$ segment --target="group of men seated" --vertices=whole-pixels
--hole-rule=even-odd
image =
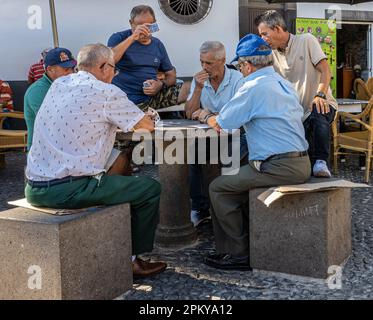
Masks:
[[[336,105],[329,88],[330,72],[325,55],[313,35],[294,36],[287,31],[283,18],[276,11],[269,11],[256,18],[260,36],[249,34],[240,40],[236,52],[237,71],[227,67],[225,46],[217,41],[206,41],[200,48],[201,71],[196,74],[191,84],[177,81],[176,72],[161,41],[151,35],[150,25],[156,21],[154,12],[150,6],[134,7],[130,15],[130,29],[113,34],[108,41],[108,46],[101,44],[86,45],[79,51],[76,62],[69,50],[60,47],[50,50],[44,59],[45,71],[43,77],[30,86],[25,96],[25,116],[29,132],[25,195],[32,205],[59,208],[79,208],[97,205],[112,205],[129,202],[131,206],[133,272],[135,276],[148,276],[164,271],[167,266],[164,262],[143,261],[138,255],[152,250],[157,223],[161,185],[151,178],[127,175],[128,159],[125,153],[113,148],[118,126],[125,132],[141,129],[154,130],[153,116],[146,111],[150,107],[155,109],[166,107],[186,101],[185,110],[187,118],[198,119],[218,131],[229,129],[242,129],[240,157],[248,157],[248,163],[242,166],[236,175],[218,177],[209,185],[209,197],[202,189],[201,168],[198,164],[190,166],[192,209],[196,212],[209,212],[210,202],[213,208],[211,213],[217,251],[205,257],[204,263],[215,268],[249,270],[248,212],[245,208],[250,188],[302,183],[308,180],[312,171],[314,176],[331,176],[327,164],[329,156],[329,125],[334,118]]]

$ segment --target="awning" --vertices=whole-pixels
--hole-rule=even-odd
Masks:
[[[337,3],[353,5],[356,4],[368,2],[372,2],[373,1],[359,0],[318,0],[314,1],[304,0],[265,0],[269,3],[290,3],[303,2],[316,3]]]

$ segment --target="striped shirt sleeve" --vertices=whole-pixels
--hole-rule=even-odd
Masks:
[[[12,90],[8,83],[0,80],[0,101],[1,109],[7,109],[12,110],[14,109],[13,102],[13,98],[12,100],[13,95]]]
[[[42,77],[45,72],[44,66],[43,62],[39,62],[39,63],[32,65],[30,68],[28,76],[29,81],[32,83],[36,81]]]

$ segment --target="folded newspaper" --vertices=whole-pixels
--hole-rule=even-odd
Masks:
[[[257,199],[261,201],[268,207],[274,202],[284,196],[299,193],[316,192],[330,190],[340,188],[366,188],[371,187],[366,184],[354,183],[346,180],[336,179],[320,179],[312,178],[309,183],[294,185],[288,185],[276,187],[273,187],[260,194]]]
[[[25,198],[17,200],[13,201],[9,201],[8,204],[16,206],[34,210],[49,214],[61,216],[64,215],[69,215],[84,212],[90,211],[94,211],[103,206],[96,206],[87,208],[75,209],[60,209],[52,208],[40,207],[36,207],[27,202],[29,201]]]

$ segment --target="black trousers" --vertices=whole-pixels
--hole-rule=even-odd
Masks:
[[[303,123],[305,131],[305,135],[307,140],[309,144],[309,149],[308,151],[312,166],[316,160],[323,160],[329,163],[330,149],[330,127],[335,117],[336,112],[334,108],[330,107],[330,112],[325,114],[317,113],[316,107],[314,106],[311,114]]]

